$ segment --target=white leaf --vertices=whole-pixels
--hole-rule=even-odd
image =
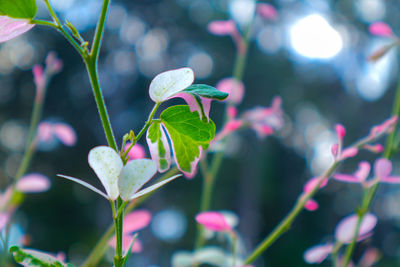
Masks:
[[[123,167],[119,180],[118,185],[120,193],[121,198],[125,201],[131,199],[134,194],[146,183],[152,178],[157,171],[157,167],[154,161],[147,159],[136,159],[138,160],[133,160],[129,162]]]
[[[160,103],[166,100],[172,96],[180,92],[185,89],[193,83],[194,79],[194,74],[191,68],[181,68],[179,69],[167,71],[157,75],[152,81],[150,85],[149,92],[151,98],[155,103]]]
[[[96,193],[100,194],[102,196],[107,199],[109,199],[109,197],[98,189],[91,185],[77,178],[72,177],[64,175],[59,174],[56,176],[70,180],[82,185],[83,186],[91,190]]]
[[[140,191],[135,194],[130,198],[131,200],[142,196],[151,192],[166,184],[175,179],[183,175],[181,174],[177,174],[179,175],[176,175],[167,179],[157,183],[144,189]]]
[[[120,174],[123,167],[123,163],[118,153],[111,148],[106,146],[99,146],[92,149],[89,153],[88,159],[90,167],[93,169],[103,185],[108,195],[111,200],[115,200],[119,197],[118,183],[118,179]]]

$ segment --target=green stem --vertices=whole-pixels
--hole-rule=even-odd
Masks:
[[[99,57],[100,49],[103,37],[107,15],[111,0],[103,0],[103,4],[99,20],[97,24],[92,46],[90,54],[90,57],[94,59],[96,65]]]
[[[116,226],[112,224],[103,235],[96,245],[92,250],[86,260],[80,267],[94,267],[98,266],[100,261],[105,253],[108,247],[108,243],[113,234]],[[133,201],[126,207],[125,212],[127,213],[133,210],[141,204],[158,190],[152,192]],[[164,175],[160,178],[157,182],[164,180],[178,173],[177,168],[172,168]]]
[[[122,211],[118,217],[118,214],[114,220],[114,221],[116,237],[116,252],[114,258],[114,266],[117,267],[122,267],[123,265],[124,259],[123,261],[122,246],[123,221],[123,217],[124,213]],[[118,211],[123,204],[123,201],[119,198],[117,200],[117,209]]]
[[[118,148],[111,125],[109,118],[102,91],[100,87],[98,74],[97,67],[97,60],[89,59],[85,60],[85,62],[89,76],[97,106],[98,110],[101,120],[108,144],[113,149],[118,152]]]
[[[343,263],[343,267],[347,267],[352,257],[362,221],[365,214],[369,212],[371,204],[374,198],[380,183],[376,183],[365,193],[362,202],[361,207],[358,212],[358,218],[355,231],[354,236],[351,242],[346,249]],[[394,148],[394,141],[397,133],[396,128],[392,132],[387,138],[386,143],[385,150],[383,153],[383,157],[389,159],[393,156]],[[400,116],[400,81],[399,79],[396,91],[395,99],[393,104],[392,115],[395,116]]]
[[[317,191],[319,190],[320,186],[324,180],[329,178],[336,169],[340,162],[334,162],[332,166],[325,172],[323,176],[321,176],[320,180],[311,192],[302,194],[297,201],[295,205],[292,209],[286,216],[270,234],[259,244],[247,258],[245,261],[245,264],[251,264],[255,260],[267,249],[284,233],[289,230],[293,222],[299,214],[303,209],[308,200],[312,198]]]

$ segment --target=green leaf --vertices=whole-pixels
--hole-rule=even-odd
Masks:
[[[206,98],[218,100],[223,100],[227,98],[228,97],[228,93],[222,92],[211,86],[203,84],[193,84],[181,92],[191,93],[189,94],[191,94]]]
[[[0,0],[0,15],[9,16],[7,17],[26,19],[31,19],[35,17],[37,12],[37,8],[35,0]]]
[[[36,250],[19,248],[18,246],[12,246],[9,250],[13,255],[16,262],[26,267],[73,267],[73,265],[64,263],[55,258],[55,257],[43,252]]]
[[[153,122],[149,128],[147,132],[146,138],[152,158],[157,164],[158,171],[162,173],[163,172],[167,171],[170,167],[171,160],[170,155],[170,150],[167,138],[163,130],[160,122]]]
[[[200,157],[202,149],[207,149],[209,144],[213,139],[215,135],[215,125],[210,119],[209,122],[201,120],[198,112],[191,112],[189,106],[185,105],[179,105],[170,107],[162,112],[160,116],[162,122],[171,140],[172,146],[174,153],[175,160],[179,169],[187,175],[190,176],[194,175],[196,165]]]

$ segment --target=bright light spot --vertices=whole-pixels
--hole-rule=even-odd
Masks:
[[[230,14],[234,21],[236,21],[241,27],[245,27],[252,21],[255,11],[256,5],[254,0],[231,0],[229,7]]]
[[[213,67],[213,60],[207,53],[201,52],[198,53],[194,53],[193,56],[192,54],[188,60],[188,66],[193,69],[196,76],[196,78],[202,79],[206,78],[211,74]]]
[[[290,39],[293,49],[299,54],[305,57],[319,59],[328,59],[337,55],[343,47],[343,43],[342,38],[338,32],[332,27],[329,24],[321,15],[313,14],[299,20],[290,28]]]
[[[165,210],[160,212],[154,216],[152,221],[151,228],[155,236],[162,240],[172,242],[177,240],[182,237],[186,230],[186,220],[183,214],[176,210]]]

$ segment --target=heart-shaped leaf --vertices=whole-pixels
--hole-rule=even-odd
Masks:
[[[108,195],[111,200],[115,200],[119,197],[118,183],[118,179],[120,174],[123,167],[123,163],[120,157],[116,151],[109,147],[105,146],[99,146],[92,149],[89,154],[88,159],[90,167],[93,169],[103,185]]]
[[[178,105],[170,107],[162,112],[160,116],[162,122],[171,140],[174,153],[175,160],[179,169],[189,177],[194,175],[197,163],[200,158],[202,150],[207,148],[210,142],[215,136],[215,124],[210,120],[206,122],[202,120],[197,112],[191,112],[189,107],[186,105]]]
[[[155,103],[160,103],[166,100],[172,96],[180,92],[192,84],[194,80],[194,74],[191,68],[181,68],[180,69],[172,70],[164,72],[156,76],[152,81],[150,85],[149,92],[151,98]]]
[[[10,247],[10,253],[12,253],[16,262],[26,267],[36,267],[34,266],[41,267],[45,266],[48,267],[73,267],[73,265],[68,263],[64,263],[53,256],[43,252],[37,250],[29,249],[22,249],[17,246]]]
[[[0,16],[7,16],[13,18],[31,19],[35,17],[36,16],[37,8],[35,0],[1,0],[0,3]]]
[[[147,159],[136,159],[138,160],[133,160],[127,163],[123,168],[119,178],[118,185],[121,198],[125,201],[130,200],[137,191],[146,183],[152,178],[157,171],[157,167],[154,161]]]
[[[157,163],[157,167],[159,172],[161,173],[166,171],[170,168],[171,160],[169,144],[164,131],[163,132],[162,126],[160,122],[153,122],[149,128],[147,132],[147,136],[146,137],[152,159]]]

